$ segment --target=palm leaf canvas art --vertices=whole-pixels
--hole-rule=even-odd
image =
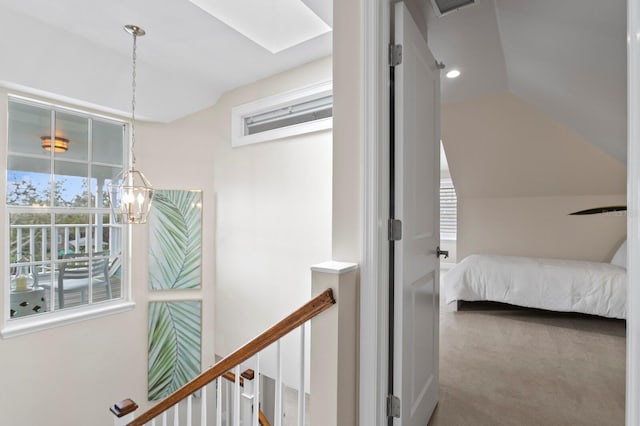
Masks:
[[[149,287],[153,290],[199,289],[201,283],[202,205],[202,191],[168,190],[157,190],[154,196],[149,222],[150,237],[149,244]]]
[[[171,394],[196,376],[200,371],[201,333],[201,301],[173,301],[171,302],[149,302],[148,352],[149,356],[148,377],[148,398],[152,401],[160,400]]]

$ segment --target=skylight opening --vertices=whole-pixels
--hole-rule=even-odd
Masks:
[[[260,0],[189,0],[194,4],[243,35],[274,54],[307,41],[331,31],[331,27],[318,16],[305,4],[300,0],[272,0],[268,1]]]

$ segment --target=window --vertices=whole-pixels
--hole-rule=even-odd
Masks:
[[[450,173],[449,166],[442,141],[440,141],[440,230],[440,239],[447,241],[455,241],[457,237],[457,196]]]
[[[332,112],[333,102],[331,81],[319,84],[273,96],[232,108],[232,146],[239,146],[268,141],[332,128]]]
[[[123,301],[124,274],[122,274],[123,230],[115,221],[109,209],[107,185],[121,175],[125,163],[124,152],[126,127],[124,123],[88,114],[11,97],[9,101],[6,203],[8,222],[7,242],[9,255],[6,281],[10,305],[6,325],[39,319],[61,318],[65,312],[81,313],[111,306]]]
[[[442,177],[440,184],[440,236],[441,240],[446,240],[455,241],[457,236],[457,198],[451,177]]]

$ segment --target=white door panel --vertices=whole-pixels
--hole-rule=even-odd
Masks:
[[[401,418],[394,424],[405,426],[426,426],[438,401],[439,311],[439,261],[435,250],[439,243],[439,93],[440,73],[423,37],[403,2],[395,5],[395,44],[402,44],[402,63],[395,67],[395,205],[395,217],[403,222],[403,238],[395,244],[394,384],[394,393],[401,398]]]

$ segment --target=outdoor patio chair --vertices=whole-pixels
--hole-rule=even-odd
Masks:
[[[57,281],[55,284],[55,289],[58,299],[58,309],[63,309],[65,304],[65,294],[80,292],[82,304],[87,303],[89,284],[91,282],[94,289],[98,287],[105,287],[108,300],[112,298],[112,292],[109,273],[109,258],[91,259],[92,268],[89,268],[90,261],[86,258],[86,254],[80,253],[76,254],[67,254],[63,256],[63,261],[60,265]],[[39,283],[39,287],[50,288],[49,283]]]

